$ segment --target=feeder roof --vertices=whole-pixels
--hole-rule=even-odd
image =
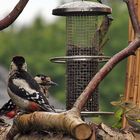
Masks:
[[[102,15],[111,14],[112,10],[109,6],[96,2],[84,1],[75,1],[77,2],[73,2],[67,3],[63,5],[56,7],[58,8],[53,9],[53,10],[52,14],[54,15],[63,16],[67,16],[76,15],[74,14],[79,15]]]

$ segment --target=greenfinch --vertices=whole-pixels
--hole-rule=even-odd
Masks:
[[[123,109],[123,113],[125,116],[127,120],[129,125],[132,126],[135,131],[140,131],[140,108],[134,103],[130,101],[125,101],[121,99],[120,101],[114,101],[110,103],[114,106],[117,106]]]

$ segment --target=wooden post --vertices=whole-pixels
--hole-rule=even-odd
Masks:
[[[127,65],[126,80],[125,97],[126,101],[130,100],[137,104],[138,104],[139,108],[140,106],[140,49],[139,47],[135,53],[135,56],[130,56],[128,59]],[[129,43],[135,39],[136,35],[134,32],[133,28],[132,27],[131,21],[129,19],[129,34],[128,39],[129,37]],[[135,10],[137,17],[140,23],[140,0],[134,0]],[[123,127],[127,126],[126,125],[126,121],[124,118],[123,123]]]

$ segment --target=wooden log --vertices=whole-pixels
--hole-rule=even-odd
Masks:
[[[139,140],[140,138],[140,134],[135,134],[137,133],[131,132],[128,128],[126,129],[121,130],[117,129],[114,129],[102,123],[98,125],[94,124],[90,124],[90,126],[92,130],[92,136],[86,140],[89,140],[121,140],[125,140],[123,139],[130,140]],[[69,135],[67,135],[61,132],[57,133],[54,134],[50,132],[48,133],[39,133],[31,132],[33,133],[25,134],[18,134],[15,138],[14,136],[14,140],[74,140],[76,139]],[[10,126],[0,126],[0,133],[1,135],[0,139],[3,140],[9,140],[7,139],[6,139],[6,135],[9,130],[12,127]]]
[[[39,112],[35,112],[30,114],[25,114],[17,117],[15,121],[16,123],[13,124],[13,127],[17,127],[17,130],[19,130],[19,132],[26,133],[31,131],[35,131],[46,130],[44,131],[51,130],[63,131],[67,132],[73,136],[77,139],[86,139],[90,137],[92,132],[90,126],[86,123],[80,118],[80,114],[75,110],[73,109],[66,112],[60,113]],[[9,132],[8,138],[12,138],[13,136],[12,134],[15,132]]]

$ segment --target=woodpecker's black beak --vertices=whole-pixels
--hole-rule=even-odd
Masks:
[[[58,86],[58,84],[52,81],[50,81],[49,80],[48,85],[54,86]]]

